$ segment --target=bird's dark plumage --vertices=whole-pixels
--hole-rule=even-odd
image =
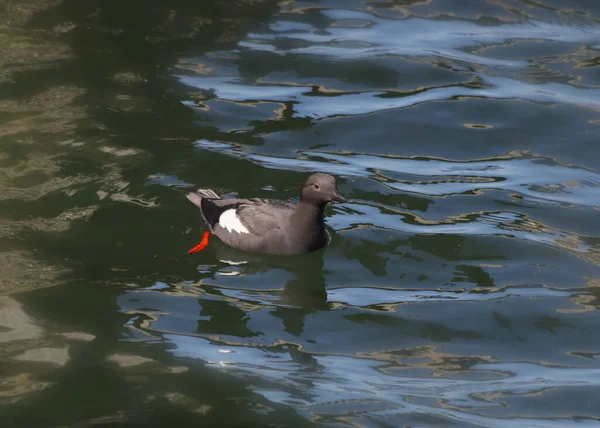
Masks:
[[[327,204],[334,201],[341,202],[346,200],[338,193],[334,176],[323,173],[317,173],[310,176],[304,184],[298,204],[282,200],[257,198],[245,199],[221,199],[213,190],[201,189],[187,194],[187,198],[198,207],[210,231],[230,246],[243,250],[282,255],[304,254],[323,247],[328,241],[324,223],[324,210]]]

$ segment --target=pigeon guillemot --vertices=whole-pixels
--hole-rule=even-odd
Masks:
[[[309,253],[323,247],[327,242],[327,235],[324,222],[324,209],[329,202],[346,202],[337,190],[335,178],[327,173],[317,173],[310,176],[302,187],[299,204],[281,200],[257,198],[245,199],[221,199],[213,190],[201,189],[187,194],[187,198],[199,208],[210,232],[205,232],[202,242],[190,250],[190,254],[202,250],[208,243],[208,237],[211,232],[228,245],[238,249],[276,255],[292,255]]]

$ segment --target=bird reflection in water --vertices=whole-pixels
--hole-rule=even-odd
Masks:
[[[304,326],[304,317],[308,314],[320,310],[328,309],[325,283],[324,260],[325,251],[321,250],[308,254],[290,257],[286,256],[269,256],[239,251],[223,245],[219,245],[216,251],[217,259],[222,262],[234,266],[238,275],[255,275],[265,273],[273,269],[281,269],[292,274],[292,278],[288,280],[282,288],[268,284],[269,289],[275,288],[279,289],[271,294],[278,299],[278,306],[271,314],[283,320],[286,332],[295,335],[302,334]]]

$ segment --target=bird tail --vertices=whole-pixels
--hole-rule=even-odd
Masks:
[[[210,199],[220,199],[219,195],[214,192],[213,190],[209,189],[197,189],[195,192],[198,196]]]
[[[201,198],[212,199],[221,199],[213,190],[207,189],[197,189],[195,192],[187,193],[186,196],[188,200],[189,200],[198,207],[201,208]]]

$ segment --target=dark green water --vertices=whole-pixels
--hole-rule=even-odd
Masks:
[[[600,210],[600,3],[589,0],[439,0],[266,2],[196,1],[31,0],[0,3],[0,427],[166,426],[499,427],[600,426]],[[332,240],[327,248],[304,257],[275,258],[235,252],[213,239],[207,249],[191,257],[185,252],[200,241],[204,226],[194,206],[172,187],[209,187],[226,196],[296,198],[301,183],[311,171],[333,172],[348,203],[328,208],[327,219]]]

